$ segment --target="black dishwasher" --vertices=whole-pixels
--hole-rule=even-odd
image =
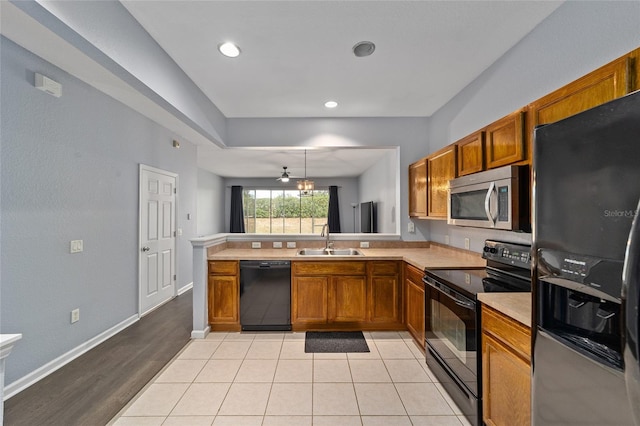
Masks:
[[[290,312],[291,290],[291,270],[289,261],[278,261],[274,260],[264,261],[240,261],[240,319],[242,331],[291,330]]]

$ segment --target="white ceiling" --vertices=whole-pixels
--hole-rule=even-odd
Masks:
[[[560,5],[560,1],[288,1],[159,1],[121,0],[123,5],[221,111],[228,118],[311,117],[426,117],[434,113],[512,47]],[[198,146],[198,166],[225,177],[278,177],[285,165],[295,175],[304,175],[302,151],[278,149],[266,150],[218,149]],[[334,149],[309,153],[308,175],[314,177],[357,176],[381,158],[387,150]],[[220,55],[216,47],[224,41],[233,41],[241,47],[242,55],[233,59]],[[376,44],[376,51],[369,57],[357,58],[351,48],[358,42],[367,40]],[[330,110],[323,107],[326,100],[336,100],[340,106]]]
[[[557,1],[326,1],[156,1],[122,0],[123,4],[159,44],[227,117],[400,117],[430,116],[526,35],[562,3]],[[372,56],[357,59],[350,50],[356,43],[365,40],[374,42],[377,48]],[[240,46],[243,54],[234,59],[224,57],[217,52],[217,44],[232,40]],[[329,99],[339,102],[338,108],[328,111],[322,104]]]
[[[292,179],[305,177],[305,149],[283,148],[233,148],[221,149],[202,147],[198,147],[198,161],[200,166],[215,173],[220,176],[233,178],[260,177],[279,178],[283,171],[283,166],[287,166]],[[388,154],[390,156],[395,149],[379,148],[368,149],[364,148],[312,148],[307,150],[307,177],[314,179],[330,177],[357,177]]]

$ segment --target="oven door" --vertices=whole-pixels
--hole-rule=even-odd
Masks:
[[[428,275],[422,279],[426,283],[425,290],[425,338],[428,349],[434,352],[440,363],[444,363],[447,370],[454,375],[459,386],[465,386],[477,399],[478,393],[478,324],[475,301]]]

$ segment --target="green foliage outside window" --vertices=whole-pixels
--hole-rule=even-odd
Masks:
[[[243,189],[243,203],[246,231],[250,233],[317,233],[326,220],[328,212],[329,196],[328,190],[315,190],[312,195],[302,196],[298,190],[275,190]]]

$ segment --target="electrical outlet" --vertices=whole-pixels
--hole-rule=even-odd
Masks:
[[[71,323],[75,323],[75,322],[79,321],[80,317],[79,308],[77,308],[71,311]]]
[[[464,248],[468,250],[470,249],[470,240],[469,238],[465,238],[464,241]]]
[[[285,243],[287,244],[287,248],[296,248],[297,246],[295,241],[293,242],[289,242]]]
[[[78,253],[83,251],[83,240],[74,240],[70,241],[70,253]]]
[[[414,233],[415,231],[415,225],[412,221],[408,222],[408,232],[410,233]]]
[[[283,247],[282,242],[273,242],[273,246],[274,250],[276,248],[281,248]]]
[[[252,242],[251,245],[253,249],[260,249],[261,247],[261,242]]]
[[[369,242],[360,242],[360,248],[369,248]]]
[[[451,236],[447,235],[445,237],[445,244],[448,245],[450,244],[450,237]]]

